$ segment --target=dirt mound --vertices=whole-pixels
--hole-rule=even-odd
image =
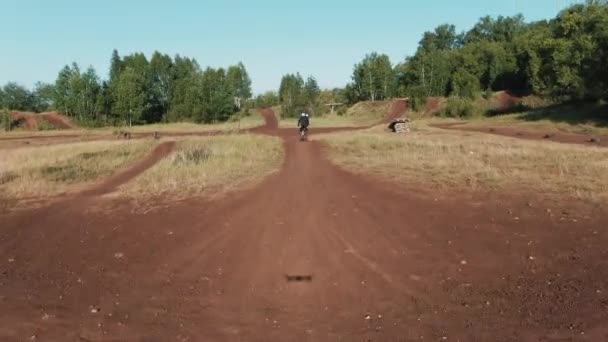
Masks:
[[[442,107],[445,102],[445,98],[441,97],[428,97],[426,100],[424,114],[427,115],[433,115],[440,111]]]
[[[503,110],[507,110],[515,107],[521,104],[523,98],[515,96],[505,91],[500,91],[495,94],[495,97],[498,102],[499,109]]]
[[[437,115],[437,113],[443,109],[446,102],[446,98],[442,97],[428,97],[425,99],[424,106],[420,105],[418,109],[414,112],[412,114],[414,117],[421,118],[431,117]]]
[[[38,130],[42,124],[42,122],[49,125],[55,129],[72,129],[77,127],[66,117],[56,112],[48,112],[37,114],[38,113],[16,111],[11,113],[11,119],[15,128],[27,130]]]
[[[406,112],[407,112],[409,108],[408,101],[407,99],[398,99],[394,101],[393,101],[385,121],[390,122],[398,118],[403,117]]]
[[[45,112],[47,113],[42,113],[38,115],[40,116],[57,129],[73,129],[77,127],[67,118],[67,117],[56,112]]]
[[[479,99],[474,102],[474,105],[482,109],[489,109],[497,114],[506,113],[523,104],[526,98],[517,97],[504,91],[496,92],[490,99]],[[447,100],[445,97],[427,97],[425,103],[424,108],[420,110],[417,114],[426,117],[435,115],[443,109]],[[535,100],[534,98],[529,101]]]
[[[347,110],[346,115],[351,116],[363,116],[372,114],[376,114],[380,118],[385,118],[388,112],[389,114],[393,103],[392,101],[377,101],[373,102],[369,101],[363,101],[357,103],[351,107]]]
[[[11,120],[13,123],[13,128],[19,128],[27,130],[38,130],[38,122],[36,117],[34,113],[24,112],[12,112],[10,115]]]

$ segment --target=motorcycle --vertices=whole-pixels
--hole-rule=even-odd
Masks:
[[[308,128],[307,127],[305,128],[300,128],[300,141],[306,141],[307,139]]]

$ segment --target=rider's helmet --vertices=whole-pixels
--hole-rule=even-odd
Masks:
[[[307,116],[307,114],[303,112],[301,113],[301,117],[303,117]]]

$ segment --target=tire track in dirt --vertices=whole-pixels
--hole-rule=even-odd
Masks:
[[[128,168],[121,171],[89,189],[86,190],[80,193],[79,196],[98,196],[109,193],[113,191],[120,186],[127,183],[153,166],[169,155],[174,150],[176,143],[175,141],[168,141],[162,143],[155,147],[151,153],[142,160],[137,162]]]

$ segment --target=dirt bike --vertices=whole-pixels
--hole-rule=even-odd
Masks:
[[[304,141],[308,139],[307,138],[308,128],[307,127],[305,128],[300,128],[299,135],[300,133],[300,141]]]

